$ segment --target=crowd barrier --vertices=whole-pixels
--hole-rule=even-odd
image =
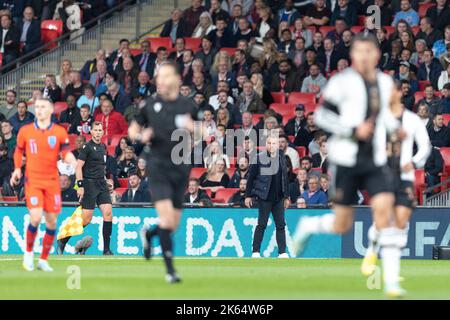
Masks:
[[[176,256],[199,257],[250,257],[252,238],[257,222],[257,210],[237,208],[188,208],[183,211],[182,221],[175,235],[175,252]],[[416,259],[431,259],[433,245],[450,245],[450,210],[441,208],[418,208],[413,214],[410,225],[408,245],[403,252],[404,257]],[[367,230],[372,222],[369,208],[359,206],[355,211],[355,220],[353,229],[345,236],[331,235],[317,235],[312,237],[304,254],[305,258],[359,258],[364,254],[367,243]],[[141,255],[141,246],[139,236],[140,227],[144,224],[154,225],[158,221],[154,207],[140,207],[115,207],[113,211],[114,215],[111,248],[117,255]],[[1,254],[20,254],[25,244],[24,237],[29,218],[26,207],[20,205],[0,207]],[[286,213],[288,254],[292,255],[292,236],[299,218],[303,216],[328,214],[331,209],[288,209]],[[96,209],[91,225],[86,227],[83,235],[92,235],[93,243],[87,254],[97,255],[102,253],[102,220],[100,212]],[[260,253],[265,257],[277,257],[277,250],[274,223],[270,218]],[[76,207],[64,207],[59,219],[59,224],[71,215]],[[68,254],[73,254],[75,244],[82,236],[75,236],[66,248]],[[40,251],[40,247],[45,228],[44,222],[39,229],[36,251]],[[160,254],[159,242],[154,241],[154,254]]]

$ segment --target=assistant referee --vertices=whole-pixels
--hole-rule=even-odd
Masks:
[[[190,149],[191,144],[189,138],[194,126],[193,121],[196,117],[197,109],[193,102],[184,97],[180,96],[179,91],[181,80],[177,67],[170,63],[165,63],[160,68],[156,77],[156,83],[158,95],[156,98],[148,98],[129,128],[129,137],[133,140],[139,140],[145,144],[151,142],[151,151],[148,157],[148,170],[149,186],[159,218],[159,225],[150,229],[145,225],[141,234],[145,258],[149,259],[151,255],[151,241],[154,236],[159,236],[167,272],[166,279],[168,283],[176,283],[181,281],[174,268],[172,260],[173,253],[172,234],[177,228],[181,217],[182,206],[190,170],[190,154],[174,152],[179,145],[184,145],[185,149]],[[178,141],[172,141],[173,132],[182,136]]]
[[[104,132],[102,122],[97,121],[93,123],[91,131],[92,139],[83,145],[79,153],[76,170],[76,176],[78,189],[77,192],[82,209],[83,226],[87,225],[91,222],[94,210],[97,204],[103,216],[103,225],[102,229],[104,249],[103,250],[103,255],[114,255],[110,249],[110,242],[112,230],[112,203],[109,189],[105,178],[107,153],[106,146],[101,142]],[[71,237],[68,237],[58,240],[58,253],[62,254],[67,243]]]

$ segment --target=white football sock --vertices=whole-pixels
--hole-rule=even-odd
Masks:
[[[369,247],[368,250],[378,251],[379,248],[378,243],[379,232],[378,231],[376,228],[375,224],[372,224],[369,229],[368,232]]]
[[[334,233],[334,227],[335,215],[330,213],[331,214],[327,214],[320,216],[313,216],[305,218],[306,219],[307,219],[305,223],[306,225],[307,231],[311,233],[322,233],[329,234]]]
[[[400,273],[401,245],[402,239],[402,230],[396,228],[387,228],[379,230],[379,243],[381,248],[380,253],[382,260],[383,275],[385,287],[390,287],[397,286],[398,284]]]

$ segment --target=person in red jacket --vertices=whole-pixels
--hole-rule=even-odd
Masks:
[[[101,104],[101,112],[95,117],[95,121],[99,121],[102,122],[104,131],[105,131],[105,136],[111,137],[118,134],[127,135],[128,126],[124,117],[118,112],[114,111],[114,108],[112,102],[108,100],[104,100]]]

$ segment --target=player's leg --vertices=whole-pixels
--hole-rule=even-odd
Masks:
[[[110,249],[110,243],[112,231],[112,205],[109,203],[104,203],[99,205],[99,207],[103,217],[103,222],[102,231],[104,247],[103,251],[103,255],[111,255],[113,254],[111,250]]]
[[[45,272],[52,272],[53,270],[48,263],[48,256],[52,248],[55,237],[56,231],[57,213],[50,213],[46,212],[45,215],[46,227],[46,231],[42,243],[42,250],[38,264],[38,269]]]
[[[260,249],[264,234],[272,208],[272,201],[265,201],[258,198],[258,219],[253,238],[252,253],[252,257],[260,257]]]

